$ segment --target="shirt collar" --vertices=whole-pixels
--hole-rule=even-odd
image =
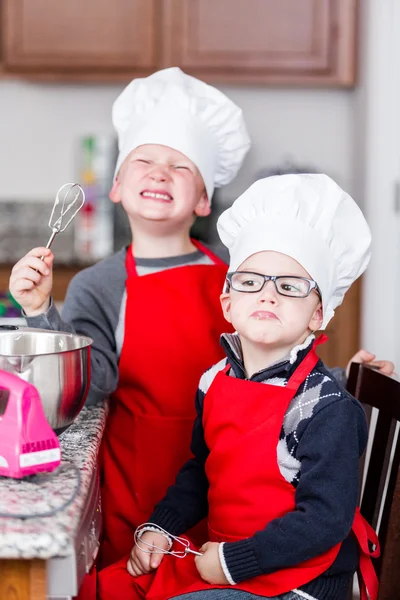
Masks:
[[[250,379],[254,381],[260,381],[274,377],[281,377],[288,378],[303,359],[310,349],[315,338],[314,334],[310,334],[302,344],[297,345],[283,358],[264,369],[252,375]],[[220,342],[227,356],[230,365],[233,371],[235,376],[242,379],[246,378],[243,361],[242,348],[240,338],[238,333],[230,334],[226,333],[221,335]]]

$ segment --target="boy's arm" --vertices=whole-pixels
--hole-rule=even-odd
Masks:
[[[120,263],[112,261],[109,266],[100,263],[94,267],[81,271],[71,280],[66,296],[61,317],[53,302],[48,311],[37,316],[26,318],[28,326],[38,328],[70,332],[88,336],[94,340],[91,349],[91,384],[87,404],[106,399],[117,388],[119,354],[116,341],[116,333],[125,283],[126,275],[123,261]]]
[[[367,427],[364,414],[360,405],[355,401],[345,397],[321,409],[311,420],[299,441],[296,457],[301,463],[301,472],[295,495],[296,509],[280,518],[272,520],[265,528],[250,538],[237,542],[223,544],[223,554],[228,572],[235,583],[259,575],[269,573],[298,564],[305,560],[316,557],[344,540],[350,532],[357,504],[359,481],[359,457],[364,449],[367,438]]]
[[[149,521],[158,525],[174,535],[180,535],[196,524],[208,514],[208,502],[207,497],[209,485],[205,472],[205,463],[210,451],[205,442],[202,421],[203,404],[204,396],[203,392],[199,389],[196,396],[196,417],[193,429],[191,447],[193,458],[188,460],[177,475],[175,482],[168,490],[163,500],[157,504],[153,513],[149,519]]]

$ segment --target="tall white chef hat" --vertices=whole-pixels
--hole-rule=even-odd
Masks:
[[[116,176],[124,160],[132,150],[143,144],[156,144],[168,146],[182,153],[196,165],[202,176],[208,196],[210,200],[214,189],[230,182],[236,175],[250,146],[250,141],[243,118],[242,111],[227,97],[217,89],[193,77],[187,75],[178,68],[174,67],[159,71],[146,78],[136,78],[122,92],[113,104],[112,115],[113,123],[118,133],[119,151],[115,174]]]
[[[368,225],[361,211],[353,199],[326,175],[314,174],[271,176],[256,182],[235,201],[220,217],[217,224],[219,236],[230,252],[230,271],[236,270],[250,256],[258,252],[271,250],[285,254],[298,261],[317,283],[322,294],[323,316],[322,330],[326,327],[350,286],[365,270],[369,262],[371,237]]]

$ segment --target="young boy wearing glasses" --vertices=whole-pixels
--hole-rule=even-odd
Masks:
[[[162,599],[178,597],[186,600],[268,598],[291,600],[345,600],[351,579],[358,564],[357,540],[367,535],[367,526],[357,510],[359,459],[367,443],[367,426],[362,406],[341,387],[318,358],[314,349],[325,337],[315,340],[314,331],[325,328],[352,282],[361,275],[369,262],[370,230],[357,204],[326,175],[286,175],[260,180],[250,187],[218,220],[219,236],[230,252],[230,266],[221,300],[224,316],[237,332],[223,335],[221,342],[227,356],[201,376],[196,402],[197,417],[194,426],[191,447],[194,457],[185,464],[163,500],[156,507],[148,527],[144,527],[125,567],[122,562],[100,573],[100,591],[102,600],[141,598]],[[172,542],[157,527],[179,536],[207,515],[210,541],[201,547],[201,556],[186,555],[182,560],[157,553],[154,547],[168,549]],[[374,583],[367,550],[360,560],[372,599]],[[175,541],[171,550],[183,549]]]

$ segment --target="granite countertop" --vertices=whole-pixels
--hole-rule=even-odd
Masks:
[[[60,437],[62,460],[60,467],[52,473],[43,473],[20,480],[0,477],[0,559],[30,559],[34,558],[47,559],[57,556],[68,556],[71,551],[90,487],[107,415],[107,408],[103,403],[83,408],[75,421]]]

